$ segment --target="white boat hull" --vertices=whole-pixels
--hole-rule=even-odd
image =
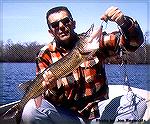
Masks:
[[[143,98],[145,98],[147,102],[147,109],[144,115],[143,120],[148,121],[150,122],[150,91],[145,90],[137,88],[131,87],[131,88],[133,92],[134,93],[142,97]],[[127,94],[128,90],[128,86],[120,85],[109,85],[109,98],[112,99],[118,96],[122,95]]]
[[[150,91],[145,90],[131,87],[132,91],[136,94],[146,99],[147,103],[147,109],[143,118],[143,120],[147,122],[148,123],[150,123]],[[122,95],[127,94],[128,90],[128,86],[120,85],[109,85],[109,99],[112,99],[118,96]],[[20,101],[17,101],[15,102],[1,106],[0,107],[0,115],[2,115],[2,113],[3,113],[7,110],[9,110],[7,109],[11,107],[16,103]],[[6,120],[2,120],[2,118],[0,118],[0,124],[16,124],[15,121],[15,119]]]

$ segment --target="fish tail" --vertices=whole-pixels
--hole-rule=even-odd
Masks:
[[[7,119],[5,120],[13,118],[19,113],[20,109],[20,105],[18,103],[14,105],[14,106],[4,113],[2,117],[4,118],[2,119]]]

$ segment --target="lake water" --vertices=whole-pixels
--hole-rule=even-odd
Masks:
[[[2,105],[8,103],[13,102],[20,99],[22,97],[22,93],[21,92],[18,88],[18,84],[19,84],[22,82],[33,79],[35,76],[35,63],[0,63],[0,105]],[[108,84],[118,84],[129,85],[137,88],[144,89],[150,91],[150,65],[122,65],[124,66],[119,65],[115,65],[109,64],[111,65],[105,65],[108,82]],[[126,74],[128,76],[128,80],[126,81],[124,81],[125,77]]]

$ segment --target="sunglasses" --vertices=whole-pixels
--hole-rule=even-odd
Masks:
[[[58,28],[59,26],[59,22],[61,22],[65,25],[67,25],[71,20],[71,18],[67,17],[63,18],[63,19],[50,23],[50,26],[53,28]]]

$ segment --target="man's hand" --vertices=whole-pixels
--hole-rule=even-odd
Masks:
[[[53,73],[52,75],[51,71],[48,71],[46,70],[43,75],[44,81],[42,83],[45,88],[46,86],[50,85],[49,83],[50,79],[51,81],[53,77],[54,79]]]
[[[101,17],[101,20],[108,21],[108,20],[111,21],[115,22],[119,25],[122,25],[124,22],[124,15],[118,7],[111,6],[113,7],[108,8],[105,12]]]
[[[48,82],[54,79],[52,78],[54,78],[52,73],[50,72],[52,71],[45,71],[43,75],[44,81],[43,80],[42,84],[44,88],[45,90],[46,88],[46,90],[51,88],[57,85],[55,84],[57,83]],[[36,108],[39,108],[41,106],[43,97],[42,95],[34,99]],[[54,81],[53,80],[53,82],[54,82]]]

